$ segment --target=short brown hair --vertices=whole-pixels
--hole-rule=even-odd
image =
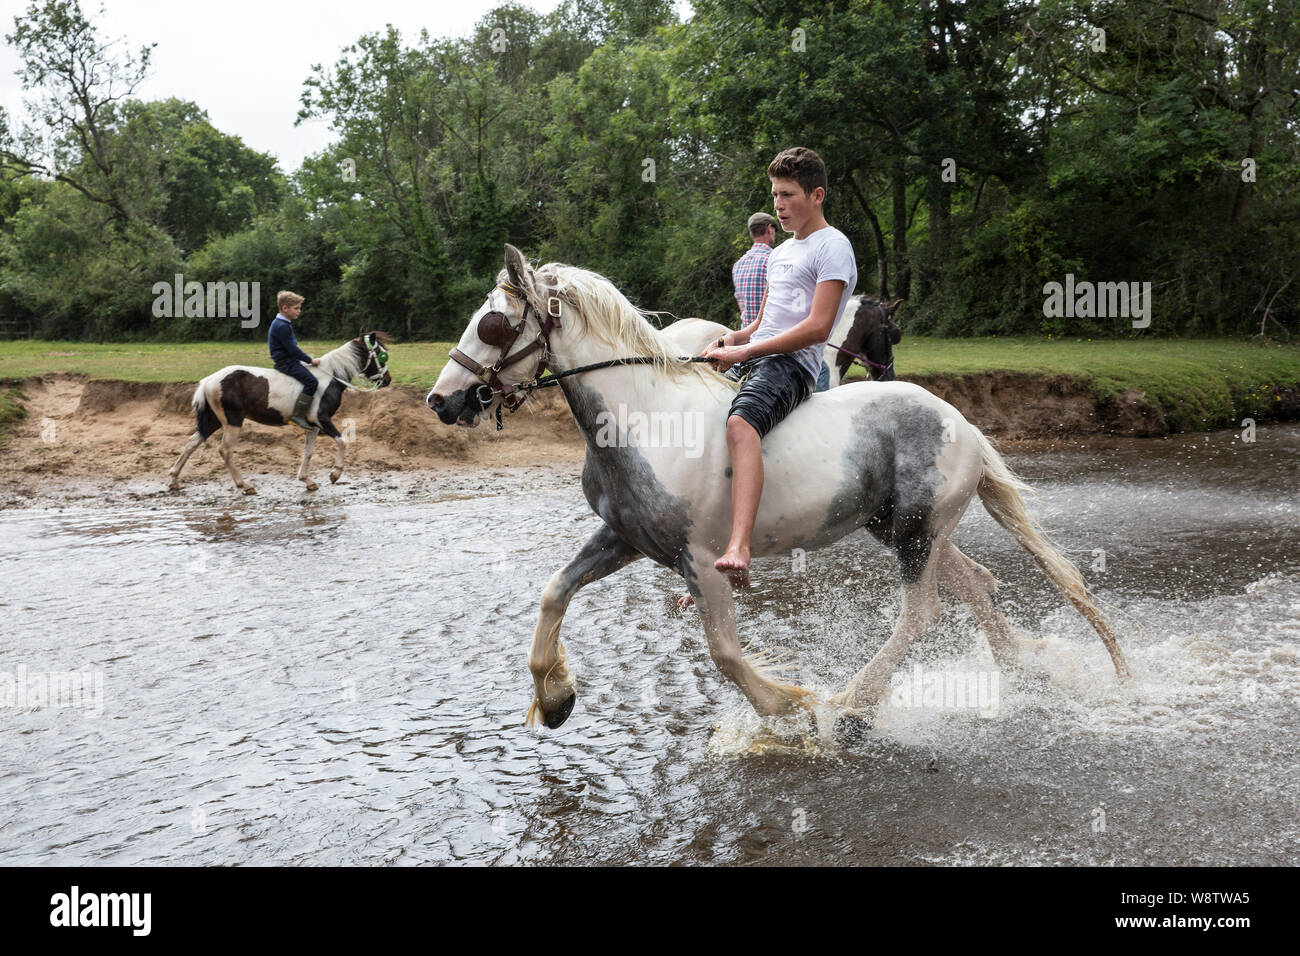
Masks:
[[[304,297],[293,292],[289,291],[280,291],[277,295],[277,307],[282,311],[287,307],[292,307],[300,304],[304,301]]]
[[[749,233],[753,237],[757,237],[766,233],[769,228],[779,226],[778,221],[774,217],[767,213],[763,212],[757,212],[749,217],[747,225]]]
[[[804,147],[791,147],[778,154],[769,165],[767,174],[770,179],[795,179],[806,194],[810,194],[819,186],[825,191],[828,187],[826,168],[822,158],[814,151]]]

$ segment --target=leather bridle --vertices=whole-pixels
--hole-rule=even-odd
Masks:
[[[501,282],[498,287],[507,294],[524,302],[524,314],[518,325],[513,327],[504,313],[494,310],[483,315],[477,325],[478,337],[483,344],[501,349],[493,365],[484,366],[455,347],[450,352],[451,359],[472,373],[482,384],[476,387],[475,394],[481,407],[486,408],[494,398],[500,398],[501,406],[512,412],[521,406],[539,377],[546,369],[546,357],[549,353],[549,334],[560,326],[563,305],[554,288],[543,287],[548,294],[545,317],[538,311],[522,290],[507,282]],[[498,376],[502,370],[516,364],[539,350],[543,352],[531,382],[503,383]],[[531,316],[539,329],[537,336],[526,346],[513,354],[509,353],[523,333]],[[501,428],[499,407],[497,429]]]

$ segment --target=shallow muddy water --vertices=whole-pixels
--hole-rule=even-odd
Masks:
[[[0,511],[0,738],[0,864],[832,863],[837,864],[1300,864],[1300,427],[1265,426],[1248,445],[1230,433],[1100,443],[1009,456],[1044,494],[1037,512],[1105,600],[1136,676],[1120,687],[1098,640],[976,502],[954,540],[1004,581],[999,599],[1021,634],[1046,643],[1027,674],[999,675],[970,615],[954,605],[902,665],[902,685],[862,743],[840,748],[802,728],[762,723],[712,666],[695,613],[672,610],[680,581],[643,561],[577,594],[563,630],[579,693],[572,718],[558,731],[520,726],[532,692],[525,659],[542,586],[596,527],[573,474],[540,478],[503,468],[458,483],[369,480],[305,497],[289,478],[263,480],[258,498],[240,499],[219,483],[100,506]],[[790,653],[802,682],[833,692],[881,645],[896,615],[898,577],[893,559],[862,532],[825,551],[755,563],[755,591],[738,599],[741,638]],[[922,692],[936,673],[985,678],[980,707],[948,706]],[[55,700],[49,684],[68,671],[88,675]]]

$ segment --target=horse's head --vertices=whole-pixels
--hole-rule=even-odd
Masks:
[[[444,423],[475,427],[483,415],[501,407],[516,409],[528,393],[517,388],[521,383],[533,381],[543,371],[547,335],[558,322],[559,303],[541,283],[518,249],[505,245],[505,267],[498,276],[497,284],[474,314],[450,358],[425,400]],[[542,302],[544,311],[540,311],[533,303]]]
[[[392,343],[392,338],[386,333],[381,331],[363,332],[353,341],[359,360],[363,363],[359,372],[370,380],[378,389],[391,384],[391,376],[388,370],[388,354],[386,347]]]
[[[868,370],[868,377],[880,381],[891,381],[895,378],[893,348],[901,339],[902,331],[893,320],[893,314],[905,300],[900,298],[887,303],[864,298],[859,305],[850,330],[842,346],[849,351],[864,355],[872,365]],[[836,360],[842,379],[852,360],[850,356],[840,353]]]

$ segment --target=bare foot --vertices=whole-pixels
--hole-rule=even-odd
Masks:
[[[726,574],[734,588],[748,588],[750,584],[748,569],[750,560],[749,548],[729,548],[715,563],[715,569],[721,571]]]
[[[677,606],[680,611],[684,611],[694,605],[694,599],[690,594],[686,594],[677,599]]]

